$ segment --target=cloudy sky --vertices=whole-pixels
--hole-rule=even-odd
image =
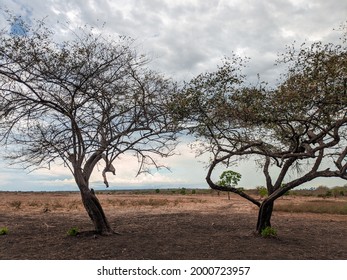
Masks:
[[[129,36],[135,39],[140,51],[150,56],[152,60],[151,67],[179,81],[188,80],[199,73],[215,69],[223,57],[236,53],[251,59],[245,71],[252,81],[259,73],[263,80],[274,82],[280,70],[273,66],[278,54],[284,51],[285,46],[294,42],[298,44],[320,40],[324,42],[337,42],[340,34],[334,29],[347,20],[347,1],[334,0],[196,0],[23,0],[0,0],[0,7],[9,9],[29,21],[44,18],[49,26],[55,30],[57,36],[62,38],[70,35],[56,22],[65,23],[72,29],[85,24],[100,27],[105,23],[104,31],[112,34]],[[152,186],[157,187],[180,186],[205,187],[205,168],[207,158],[196,158],[185,142],[178,146],[180,155],[162,161],[171,167],[171,172],[165,171],[135,178],[137,163],[131,158],[123,158],[116,163],[117,175],[109,178],[112,190],[124,186]],[[75,189],[72,177],[63,166],[52,166],[50,170],[39,170],[28,174],[17,167],[7,167],[8,163],[0,161],[0,190],[60,190]],[[252,162],[238,164],[234,169],[243,175],[240,185],[252,187],[264,184],[264,180]],[[92,185],[103,190],[100,167],[92,176]],[[344,181],[332,180],[316,180],[310,184],[316,186],[322,184],[327,185],[344,184]],[[0,24],[5,24],[4,15],[0,11]]]

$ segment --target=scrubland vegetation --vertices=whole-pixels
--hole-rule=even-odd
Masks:
[[[139,190],[117,191],[99,191],[96,193],[106,208],[130,208],[137,209],[142,207],[161,208],[167,207],[174,208],[183,207],[188,204],[204,204],[210,202],[205,198],[212,197],[220,197],[221,200],[228,200],[228,194],[210,189],[200,189],[178,188],[176,189],[159,189]],[[324,186],[320,186],[316,188],[301,189],[288,192],[285,196],[276,203],[274,210],[279,212],[318,213],[336,214],[347,215],[347,185],[330,188]],[[19,192],[13,192],[9,199],[5,201],[4,207],[13,211],[28,210],[43,212],[75,211],[79,211],[84,208],[80,203],[79,198],[79,194],[74,192],[31,193]],[[244,190],[250,195],[257,196],[261,199],[265,199],[267,195],[262,186],[257,188]],[[231,205],[235,198],[235,194],[232,194],[230,201]]]

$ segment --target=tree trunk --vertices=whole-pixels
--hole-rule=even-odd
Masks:
[[[93,168],[87,166],[83,169],[90,171],[83,173],[82,168],[75,163],[74,173],[74,177],[81,194],[83,204],[88,214],[94,225],[95,231],[97,234],[108,235],[115,233],[112,229],[108,221],[101,205],[98,199],[95,194],[93,189],[90,189],[88,181]]]
[[[91,190],[87,187],[83,186],[79,186],[81,193],[83,204],[86,210],[94,225],[96,233],[104,235],[109,235],[114,233],[107,219],[100,203],[93,190]]]
[[[257,226],[256,229],[257,233],[261,234],[262,230],[263,230],[267,227],[271,227],[271,219],[273,210],[274,202],[273,200],[269,200],[265,199],[262,203],[259,209]]]

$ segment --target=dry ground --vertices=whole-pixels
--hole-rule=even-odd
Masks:
[[[140,195],[107,193],[98,195],[112,226],[121,235],[97,236],[93,234],[91,221],[82,207],[79,193],[0,193],[0,229],[5,227],[9,230],[8,234],[0,236],[0,259],[347,259],[347,215],[274,212],[273,225],[278,231],[278,237],[270,239],[261,238],[253,233],[257,217],[257,209],[247,202],[233,195],[229,201],[226,195],[206,194],[185,195],[173,194],[144,194]],[[296,204],[305,203],[308,198],[286,197],[279,200],[278,204]],[[76,236],[68,236],[67,231],[73,227],[78,227],[81,233]]]

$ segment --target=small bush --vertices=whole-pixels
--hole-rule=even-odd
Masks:
[[[0,228],[0,235],[6,235],[10,232],[9,231],[7,227],[2,227],[4,228]]]
[[[192,191],[193,196],[195,193],[196,195],[196,190],[194,188]]]
[[[267,227],[261,231],[261,236],[265,238],[274,237],[278,236],[277,235],[277,230],[273,228],[268,226],[269,227]]]
[[[325,196],[328,197],[332,197],[333,194],[331,190],[327,190]]]
[[[160,189],[156,189],[155,192],[155,193],[159,194],[160,193]]]
[[[79,229],[77,227],[73,227],[71,228],[67,231],[67,235],[72,236],[77,236],[79,233]]]
[[[258,194],[263,198],[264,197],[268,195],[268,191],[266,187],[262,186],[258,186],[260,187],[257,187]]]
[[[186,188],[182,188],[180,191],[181,196],[182,195],[186,195]]]
[[[343,187],[334,187],[332,190],[333,195],[335,198],[341,196],[345,196],[345,191]]]

